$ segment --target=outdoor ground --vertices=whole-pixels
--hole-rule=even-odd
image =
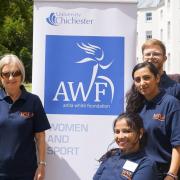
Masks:
[[[31,92],[32,90],[32,83],[25,83],[24,85],[27,91]]]

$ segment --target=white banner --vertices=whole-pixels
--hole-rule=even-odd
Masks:
[[[135,63],[136,35],[136,4],[128,2],[107,3],[89,2],[55,2],[35,1],[34,6],[33,68],[33,92],[37,94],[41,97],[43,103],[51,125],[51,129],[47,133],[47,157],[46,180],[91,180],[99,164],[97,160],[102,154],[106,152],[108,145],[112,142],[113,138],[112,122],[119,113],[123,111],[124,107],[124,96],[126,91],[130,88],[131,82],[131,70]]]

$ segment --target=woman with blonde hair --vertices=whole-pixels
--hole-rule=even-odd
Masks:
[[[20,59],[16,56],[12,54],[7,54],[2,57],[0,61],[0,78],[1,82],[0,97],[0,180],[40,180],[44,179],[45,173],[45,130],[49,129],[50,127],[47,117],[41,102],[38,96],[31,93],[27,92],[22,84],[25,78],[25,70],[23,64]],[[36,146],[37,148],[37,156],[36,153]]]

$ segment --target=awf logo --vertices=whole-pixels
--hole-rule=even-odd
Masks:
[[[83,17],[80,13],[74,12],[52,12],[46,19],[47,23],[53,26],[68,25],[73,25],[71,24],[78,25],[92,25],[94,21],[93,19],[87,17]]]
[[[46,38],[46,55],[45,78],[45,108],[47,113],[52,114],[95,114],[102,115],[106,114],[113,115],[117,115],[121,111],[123,111],[124,93],[124,37],[105,37],[83,36],[62,36],[48,35]]]

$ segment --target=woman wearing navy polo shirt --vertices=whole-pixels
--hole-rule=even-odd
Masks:
[[[165,91],[161,90],[158,85],[160,80],[160,77],[156,68],[153,64],[148,62],[143,62],[145,63],[140,63],[135,66],[132,72],[132,76],[134,81],[132,88],[127,95],[127,106],[126,110],[129,112],[138,112],[141,116],[143,120],[145,129],[147,134],[147,144],[145,148],[147,153],[150,157],[152,159],[157,162],[158,169],[160,178],[165,180],[178,179],[177,175],[180,165],[180,102],[174,97],[165,93]]]
[[[1,58],[0,63],[0,78],[1,82],[0,97],[0,180],[43,180],[45,175],[45,130],[49,129],[50,126],[39,97],[28,92],[27,92],[22,84],[25,78],[25,71],[24,67],[22,63],[17,56],[12,54],[8,54]],[[36,155],[36,146],[37,148],[38,162]]]
[[[117,117],[113,124],[114,133],[115,141],[120,148],[113,149],[109,151],[104,155],[100,159],[101,164],[93,178],[93,180],[149,180],[157,180],[156,167],[154,163],[147,157],[143,149],[142,144],[144,138],[143,135],[144,130],[143,127],[143,122],[141,118],[138,114],[132,113],[123,113]]]

